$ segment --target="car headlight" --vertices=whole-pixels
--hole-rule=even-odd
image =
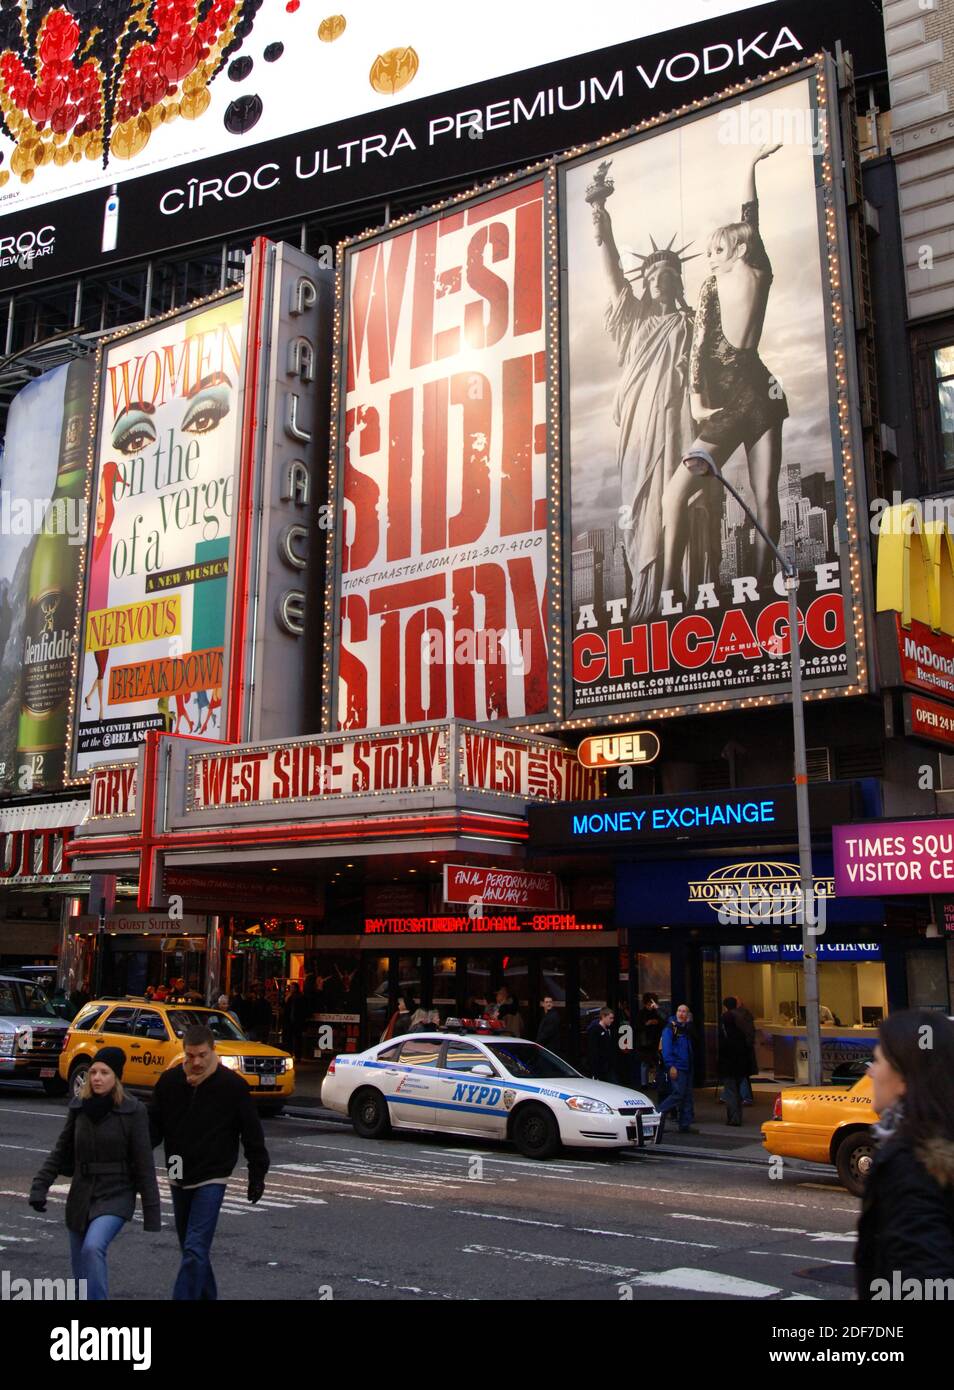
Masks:
[[[239,1056],[224,1055],[220,1054],[220,1063],[228,1068],[232,1070],[242,1070],[242,1058]]]
[[[294,1059],[290,1057],[283,1058],[283,1072],[289,1072],[294,1070]]]
[[[566,1103],[571,1110],[593,1113],[613,1114],[611,1106],[597,1099],[584,1096],[572,1096],[566,1099]]]

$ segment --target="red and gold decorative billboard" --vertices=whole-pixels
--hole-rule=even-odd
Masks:
[[[554,216],[549,178],[540,175],[478,199],[450,204],[434,216],[346,245],[340,285],[338,439],[331,456],[338,467],[333,599],[327,613],[325,698],[329,726],[352,730],[412,726],[434,720],[527,723],[558,714],[559,629],[554,627],[559,562],[553,519],[558,497],[555,455],[557,402],[553,360]]]

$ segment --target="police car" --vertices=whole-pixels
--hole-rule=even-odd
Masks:
[[[393,1130],[423,1130],[512,1141],[524,1156],[540,1160],[554,1156],[562,1145],[610,1149],[639,1146],[658,1140],[660,1116],[650,1100],[638,1091],[586,1078],[560,1058],[532,1041],[500,1035],[485,1037],[452,1026],[446,1031],[417,1033],[375,1045],[362,1053],[339,1055],[332,1060],[321,1089],[322,1105],[351,1119],[359,1137],[384,1138]]]

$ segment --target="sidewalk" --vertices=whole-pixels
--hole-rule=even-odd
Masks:
[[[679,1134],[672,1117],[668,1122],[663,1141],[655,1151],[659,1153],[671,1152],[699,1156],[730,1158],[736,1161],[764,1164],[769,1160],[761,1141],[761,1124],[771,1118],[775,1097],[780,1087],[775,1083],[755,1083],[753,1105],[743,1108],[743,1124],[739,1130],[725,1125],[725,1107],[716,1100],[718,1089],[713,1084],[694,1091],[697,1134]],[[343,1119],[320,1106],[320,1090],[327,1062],[306,1060],[298,1063],[296,1069],[296,1091],[285,1109],[289,1115],[319,1119]],[[812,1171],[827,1171],[814,1165],[806,1165]]]

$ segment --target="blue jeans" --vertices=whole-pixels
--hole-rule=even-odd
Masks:
[[[93,1219],[82,1236],[69,1229],[72,1270],[74,1279],[85,1279],[87,1283],[86,1296],[88,1300],[108,1300],[108,1290],[107,1249],[125,1223],[120,1216],[104,1215]]]
[[[741,1098],[743,1104],[753,1104],[753,1098],[751,1082],[749,1077],[744,1077],[739,1079],[739,1086]]]
[[[210,1250],[226,1189],[225,1184],[215,1183],[188,1190],[173,1185],[171,1189],[176,1229],[182,1254],[182,1259],[172,1295],[174,1300],[217,1300],[217,1288],[210,1260]]]
[[[678,1126],[681,1131],[691,1126],[695,1117],[691,1073],[678,1069],[676,1081],[669,1079],[670,1093],[659,1107],[660,1114],[665,1114],[678,1107]]]

